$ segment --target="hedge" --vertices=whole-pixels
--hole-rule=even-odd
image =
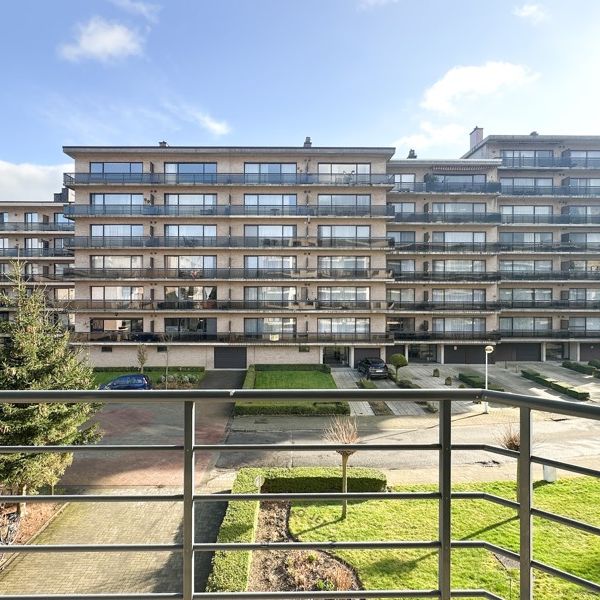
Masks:
[[[404,389],[420,389],[422,388],[418,385],[409,380],[405,379],[401,379],[396,382],[397,387]]]
[[[267,469],[253,468],[243,468],[238,473],[232,487],[232,493],[254,493],[258,491],[255,482],[257,476],[263,476],[264,482],[261,491],[272,493],[293,492],[338,492],[341,487],[341,469],[329,468],[296,468],[292,469],[276,468]],[[212,558],[212,568],[206,587],[206,592],[242,592],[247,590],[252,554],[248,551],[217,551]],[[254,542],[258,517],[259,501],[236,501],[229,503],[217,537],[218,543],[245,542]],[[374,469],[358,468],[348,468],[348,490],[356,492],[381,491],[386,487],[386,479],[383,473]]]
[[[245,378],[241,389],[254,389],[256,376],[255,365],[250,365],[247,370]]]
[[[575,387],[565,383],[553,379],[530,369],[525,369],[521,371],[522,376],[528,379],[554,390],[579,400],[588,400],[590,396],[588,392],[579,390]]]
[[[589,364],[587,365],[572,361],[566,360],[562,362],[562,367],[575,371],[586,374],[591,375],[596,375],[598,369],[594,366]]]
[[[327,365],[311,363],[312,364],[255,364],[254,367],[256,371],[309,371],[313,370],[331,374],[331,367]]]
[[[312,402],[306,399],[305,401],[287,402],[263,401],[236,401],[234,411],[235,416],[272,415],[292,415],[315,416],[342,415],[346,415],[350,414],[350,409],[347,402]]]
[[[593,359],[593,360],[588,361],[588,365],[595,367],[599,369],[600,369],[600,360]]]
[[[477,373],[471,373],[459,372],[458,379],[462,382],[474,388],[478,388],[485,389],[485,377]],[[488,390],[501,392],[506,391],[502,387],[494,383],[490,383],[488,380]]]
[[[369,379],[364,378],[360,378],[358,382],[358,387],[362,388],[363,389],[376,389],[377,387],[373,381]]]

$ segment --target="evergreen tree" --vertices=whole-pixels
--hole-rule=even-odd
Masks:
[[[7,336],[4,345],[0,350],[0,390],[82,390],[94,388],[92,367],[69,346],[69,334],[47,309],[45,294],[41,288],[27,289],[19,267],[15,264],[13,268],[13,286],[11,295],[2,295],[2,303],[15,309],[12,320],[3,323],[3,331]],[[100,436],[97,426],[88,424],[89,419],[99,410],[100,405],[87,403],[75,404],[48,403],[44,404],[0,404],[0,445],[81,445],[97,441]],[[72,453],[50,453],[30,454],[16,453],[8,455],[0,455],[0,482],[5,489],[14,494],[34,493],[43,486],[54,486],[72,462]]]

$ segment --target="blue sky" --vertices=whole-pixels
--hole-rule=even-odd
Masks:
[[[457,157],[466,150],[468,132],[478,124],[488,133],[600,133],[598,66],[600,59],[600,1],[506,0],[436,0],[214,0],[24,0],[3,3],[0,42],[4,85],[0,97],[0,199],[39,199],[59,188],[58,175],[68,161],[61,151],[62,144],[155,144],[164,138],[172,145],[298,145],[310,134],[315,145],[395,145],[401,158],[413,147],[421,157]]]

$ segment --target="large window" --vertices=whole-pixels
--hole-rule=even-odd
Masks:
[[[217,288],[213,286],[165,286],[164,291],[164,298],[167,309],[171,303],[176,308],[195,307],[199,304],[205,308],[211,308],[216,305],[217,295]]]
[[[370,267],[370,257],[364,256],[320,256],[318,259],[318,266],[319,276],[339,276],[345,273],[352,275],[356,275],[362,273],[367,274]]]
[[[553,152],[552,150],[502,150],[501,153],[503,165],[511,167],[552,166]]]
[[[600,187],[600,178],[569,178],[564,181],[565,185],[572,189],[584,191],[591,188],[597,191]]]
[[[553,213],[552,206],[548,205],[505,205],[500,207],[502,223],[539,223],[549,222]]]
[[[406,244],[415,244],[416,234],[414,231],[387,231],[387,237],[390,241],[392,246],[400,246]]]
[[[143,332],[143,318],[123,319],[100,319],[94,318],[90,320],[90,330],[92,333],[97,332],[122,332],[127,333],[132,332],[139,333]]]
[[[480,244],[485,244],[486,240],[486,232],[468,232],[456,231],[454,232],[432,232],[432,242],[442,244],[465,244],[469,245]]]
[[[91,237],[138,237],[144,235],[144,229],[143,225],[113,224],[103,224],[99,225],[90,225]]]
[[[370,226],[344,225],[322,225],[318,227],[319,244],[323,246],[338,246],[363,244],[370,245]]]
[[[246,336],[260,338],[264,336],[272,341],[276,341],[282,336],[288,337],[296,334],[296,318],[270,317],[272,318],[248,318],[244,319],[244,332]]]
[[[499,241],[501,244],[505,244],[509,246],[530,245],[548,245],[553,243],[553,236],[552,232],[500,232],[499,237]]]
[[[575,216],[600,216],[600,205],[578,205],[580,206],[569,205],[563,209],[564,214]]]
[[[353,214],[365,215],[369,214],[371,205],[371,195],[337,194],[329,195],[319,194],[318,201],[319,212],[322,214],[340,214],[338,215]]]
[[[569,302],[577,302],[596,301],[600,301],[600,288],[570,288],[568,296]]]
[[[296,269],[297,258],[293,256],[280,256],[261,255],[257,256],[244,256],[244,269],[253,271],[255,270],[262,271],[283,272],[288,272]]]
[[[499,299],[503,304],[520,306],[519,305],[526,306],[532,304],[550,304],[552,300],[552,289],[544,288],[535,288],[531,289],[525,288],[501,288],[499,291]]]
[[[394,276],[404,273],[415,273],[415,259],[401,259],[399,260],[388,261],[388,268],[392,270]]]
[[[435,214],[463,215],[468,216],[466,215],[484,214],[486,213],[487,207],[485,203],[475,203],[458,202],[454,203],[432,203],[432,213]]]
[[[336,286],[334,287],[319,287],[317,297],[319,304],[325,305],[338,306],[342,307],[346,305],[355,307],[360,304],[367,306],[370,299],[370,287],[348,287]]]
[[[297,198],[296,194],[244,194],[244,201],[245,213],[249,215],[288,214],[295,214],[294,210],[297,204]]]
[[[600,151],[596,150],[568,150],[563,153],[563,157],[570,159],[571,163],[577,166],[599,167],[600,163]]]
[[[387,289],[387,300],[389,304],[397,303],[401,305],[404,304],[413,304],[415,300],[415,288],[404,288],[400,289]]]
[[[90,162],[90,173],[107,175],[114,174],[122,175],[123,174],[141,174],[143,171],[143,163],[139,162]]]
[[[503,193],[519,193],[544,194],[552,191],[553,183],[553,178],[520,177],[508,178],[504,177],[500,178],[501,188]]]
[[[319,163],[318,167],[319,181],[323,183],[369,183],[370,179],[371,167],[370,163]]]
[[[463,273],[480,272],[485,272],[486,268],[486,262],[483,260],[467,260],[459,259],[455,260],[449,259],[451,260],[436,260],[432,261],[433,272]]]
[[[485,319],[477,317],[458,317],[454,318],[433,318],[432,323],[434,332],[468,333],[481,332],[486,332]]]
[[[552,271],[552,260],[500,260],[499,265],[500,271],[505,272],[539,272],[539,273]]]
[[[296,182],[296,175],[297,167],[296,163],[245,163],[244,170],[245,182],[249,184],[255,184],[262,183],[269,184],[288,183],[292,184]]]
[[[204,238],[204,237],[215,238],[217,232],[216,225],[165,225],[165,237],[181,237]]]
[[[394,174],[394,191],[414,191],[416,178],[415,174],[411,173],[404,173],[402,174]]]
[[[600,317],[569,317],[569,330],[577,332],[591,331],[592,332],[600,332]]]
[[[279,246],[283,245],[287,246],[291,245],[297,236],[297,229],[296,225],[244,225],[244,232],[245,240],[247,244],[257,244],[265,246]]]
[[[144,202],[144,198],[143,194],[99,194],[95,193],[90,195],[90,203],[95,206],[120,206],[129,207],[132,205],[142,205]]]
[[[191,334],[202,339],[209,339],[216,336],[217,318],[165,318],[164,322],[166,334],[180,335]]]
[[[339,334],[351,337],[356,335],[361,336],[370,333],[370,318],[341,317],[339,318],[322,318],[318,319],[318,334]]]
[[[392,208],[395,215],[401,214],[410,215],[414,214],[416,211],[416,204],[413,202],[393,202],[389,204]]]
[[[208,163],[200,162],[198,163],[165,163],[165,179],[166,183],[213,183],[216,179],[217,163]]]
[[[217,260],[216,256],[192,255],[184,255],[180,256],[165,256],[165,268],[170,269],[189,271],[191,276],[202,276],[203,271],[211,271],[216,269]]]
[[[165,194],[164,199],[167,214],[175,215],[182,214],[215,214],[215,210],[217,202],[217,198],[216,194]]]
[[[272,286],[264,286],[260,287],[244,287],[244,300],[248,309],[254,306],[259,307],[271,304],[275,306],[286,306],[297,301],[297,292],[296,287]]]
[[[121,306],[125,308],[131,307],[132,303],[139,303],[143,300],[144,288],[141,286],[111,286],[99,287],[93,286],[91,289],[91,300],[95,303],[101,304],[106,303],[107,307],[116,307]]]
[[[472,304],[484,304],[486,300],[486,289],[469,289],[452,288],[448,289],[432,289],[431,301],[434,303],[449,303]]]
[[[142,256],[98,255],[92,255],[90,258],[90,265],[92,269],[141,269],[143,264],[143,260]]]
[[[548,331],[552,329],[552,321],[551,317],[499,317],[499,327],[501,331],[537,332],[538,331]]]

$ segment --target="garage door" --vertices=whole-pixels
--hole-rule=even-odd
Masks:
[[[244,347],[216,347],[214,350],[214,368],[218,368],[245,369],[247,366],[247,349]]]
[[[600,344],[580,343],[580,360],[583,361],[595,360],[600,359]]]
[[[354,369],[359,362],[365,358],[380,358],[380,352],[379,348],[354,348]]]
[[[480,345],[445,345],[444,350],[444,362],[447,364],[483,364],[485,360],[484,346]],[[493,362],[493,354],[490,358],[490,362]]]
[[[503,343],[496,346],[496,350],[494,353],[496,362],[503,361],[541,361],[541,345],[538,343]]]

